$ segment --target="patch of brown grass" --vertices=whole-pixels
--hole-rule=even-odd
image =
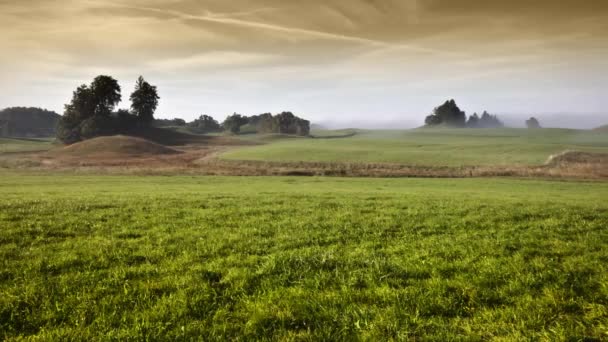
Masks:
[[[99,137],[87,140],[57,149],[52,150],[47,153],[61,157],[73,157],[98,158],[102,156],[114,158],[137,156],[162,155],[176,154],[180,152],[171,148],[140,138],[129,136],[118,135],[112,136]]]

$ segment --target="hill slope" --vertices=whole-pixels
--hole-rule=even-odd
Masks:
[[[11,137],[47,137],[54,136],[57,124],[61,116],[54,112],[38,108],[12,107],[0,111],[0,136]]]
[[[88,140],[64,147],[58,150],[53,151],[54,154],[65,156],[141,156],[160,155],[175,154],[180,152],[165,146],[141,138],[118,135],[114,136],[99,137]]]
[[[604,132],[608,133],[608,124],[606,125],[605,125],[595,128],[594,131],[599,132]]]

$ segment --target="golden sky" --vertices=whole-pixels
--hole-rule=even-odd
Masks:
[[[120,80],[126,99],[139,73],[158,86],[161,94],[161,105],[157,116],[192,118],[204,113],[221,118],[234,111],[246,114],[290,110],[317,121],[358,122],[374,116],[378,121],[418,124],[433,107],[453,96],[468,113],[485,109],[498,113],[596,113],[603,110],[603,99],[608,96],[608,0],[291,0],[0,0],[0,107],[19,105],[37,105],[60,111],[76,86],[89,82],[96,74],[109,74]]]

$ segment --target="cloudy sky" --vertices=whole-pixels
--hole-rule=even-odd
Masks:
[[[201,114],[210,114],[220,119],[233,112],[251,114],[289,110],[317,122],[332,122],[344,125],[373,123],[378,126],[412,126],[420,124],[432,108],[449,98],[454,98],[467,113],[485,110],[512,116],[561,112],[605,122],[605,102],[608,97],[608,0],[229,0],[0,0],[0,106],[40,106],[60,112],[76,87],[99,74],[110,74],[119,80],[127,99],[139,74],[160,88],[161,104],[156,116],[191,119]]]

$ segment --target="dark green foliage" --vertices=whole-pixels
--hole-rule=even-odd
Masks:
[[[278,128],[278,133],[305,136],[309,135],[310,129],[310,122],[306,120],[300,118],[296,116],[290,112],[283,112],[273,117],[276,121]]]
[[[88,138],[107,133],[112,128],[111,119],[112,112],[117,104],[121,101],[121,97],[120,93],[121,89],[116,80],[109,76],[102,75],[95,78],[89,86],[83,84],[73,92],[73,96],[70,103],[65,105],[65,109],[64,114],[59,123],[57,131],[57,136],[62,142],[70,144]]]
[[[221,125],[213,117],[206,115],[202,115],[198,118],[187,124],[188,128],[198,133],[207,133],[220,132],[222,129]]]
[[[115,107],[121,100],[121,89],[117,81],[113,77],[102,75],[96,77],[93,81],[90,87],[91,102],[90,103],[93,108],[93,116],[110,116]]]
[[[466,116],[465,112],[461,111],[453,99],[448,101],[447,101],[442,105],[434,109],[433,113],[425,119],[425,123],[430,126],[443,124],[447,126],[454,127],[464,127],[466,122]]]
[[[468,127],[475,128],[499,128],[504,127],[504,124],[500,121],[496,115],[492,115],[484,111],[482,115],[479,119],[476,124],[476,126],[470,126]]]
[[[531,117],[530,119],[526,120],[526,124],[527,128],[532,129],[537,129],[541,128],[541,126],[539,122],[535,117]]]
[[[241,126],[247,123],[248,122],[247,117],[241,115],[236,113],[234,113],[234,114],[227,117],[222,124],[223,129],[233,134],[238,134],[240,131]]]
[[[186,121],[183,119],[179,118],[176,118],[172,119],[155,119],[153,123],[153,126],[158,127],[183,127],[187,125]]]
[[[55,135],[56,131],[56,127],[61,117],[60,115],[54,112],[39,108],[15,107],[0,110],[0,137],[47,137]]]
[[[470,116],[467,122],[466,126],[470,128],[478,128],[479,126],[480,119],[477,113],[475,113],[471,116]]]
[[[254,127],[257,133],[278,133],[278,126],[271,113],[263,113],[265,114],[256,115],[249,117],[248,123]]]
[[[141,75],[137,80],[134,92],[131,94],[130,99],[132,101],[131,110],[138,118],[140,123],[145,124],[151,124],[154,120],[153,114],[156,110],[160,98],[158,94],[156,86],[153,86],[146,82]]]
[[[137,82],[135,91],[131,96],[133,113],[123,109],[114,112],[115,107],[121,100],[121,89],[117,81],[109,76],[102,75],[95,78],[90,85],[82,85],[75,90],[70,103],[65,105],[65,111],[59,122],[57,129],[57,138],[67,144],[73,143],[98,136],[124,133],[141,124],[148,125],[153,119],[153,115],[158,103],[158,96],[156,92],[156,87],[150,85],[140,76]]]
[[[304,136],[308,136],[310,132],[310,122],[296,116],[291,112],[283,112],[274,116],[270,113],[266,113],[249,117],[247,123],[253,127],[257,133],[275,133],[295,135]]]

